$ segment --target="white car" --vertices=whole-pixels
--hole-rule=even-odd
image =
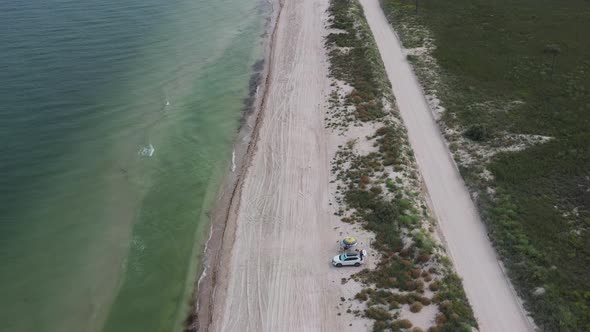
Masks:
[[[367,254],[366,250],[359,251],[361,252],[355,251],[349,251],[344,253],[340,255],[334,256],[332,260],[332,265],[337,267],[348,266],[359,266],[365,262]]]

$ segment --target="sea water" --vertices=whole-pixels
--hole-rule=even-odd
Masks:
[[[232,146],[248,91],[253,64],[262,56],[261,37],[268,12],[258,0],[5,0],[0,2],[0,331],[172,331],[182,329],[198,267],[198,258],[209,229],[206,213],[219,186],[224,171],[231,167]]]

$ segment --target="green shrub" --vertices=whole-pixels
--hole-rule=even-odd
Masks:
[[[377,321],[386,321],[392,319],[392,317],[390,313],[386,310],[380,307],[374,306],[372,306],[365,310],[365,317],[373,319]]]
[[[372,331],[375,332],[381,332],[386,331],[389,327],[390,326],[389,322],[385,321],[375,321],[373,325],[373,327]]]
[[[402,319],[404,320],[400,320],[396,321],[396,323],[400,328],[407,329],[411,328],[413,324],[412,323],[411,321],[407,319]]]
[[[424,305],[420,302],[414,302],[410,307],[410,311],[414,313],[420,312],[422,310],[423,306]]]
[[[431,255],[425,252],[421,252],[418,256],[417,258],[418,262],[423,263],[425,263],[429,261],[431,257]],[[427,274],[427,273],[425,270],[424,272]]]
[[[419,268],[416,268],[411,270],[411,274],[412,278],[416,279],[419,278],[422,272],[423,271]]]
[[[374,290],[370,288],[365,288],[355,295],[355,299],[356,299],[362,302],[367,301],[369,298],[369,294],[375,293],[374,292]]]
[[[442,119],[451,128],[465,128],[465,138],[492,144],[513,144],[493,141],[494,131],[552,136],[554,140],[524,150],[496,155],[488,167],[495,177],[492,186],[503,192],[496,197],[486,197],[486,184],[481,183],[473,167],[465,167],[461,172],[471,189],[478,191],[480,208],[490,231],[490,235],[510,274],[512,280],[527,304],[540,329],[550,331],[575,331],[590,330],[590,302],[585,295],[590,288],[590,232],[581,233],[578,239],[570,239],[568,235],[590,220],[590,201],[581,184],[590,171],[590,133],[588,129],[590,97],[589,62],[590,44],[571,31],[587,31],[590,22],[585,14],[590,10],[590,1],[576,1],[556,7],[554,3],[533,0],[488,2],[467,0],[445,1],[421,0],[418,16],[414,0],[381,0],[382,7],[406,48],[425,46],[422,31],[427,31],[435,50],[431,54],[439,67],[439,71],[421,58],[414,62],[415,70],[426,90],[435,90],[446,110]],[[553,286],[554,293],[550,296],[534,297],[531,291],[540,284]],[[493,211],[507,202],[515,206],[505,211]],[[578,217],[568,214],[574,207],[578,208]],[[547,272],[551,266],[556,266],[559,272]],[[451,149],[455,150],[460,147],[453,142]]]
[[[467,130],[465,131],[464,136],[474,141],[482,142],[488,139],[489,135],[488,131],[484,125],[480,124],[474,124],[470,126],[469,126]]]
[[[444,314],[440,313],[436,315],[435,321],[438,326],[442,326],[442,325],[446,324],[447,320],[447,318]]]
[[[440,286],[440,282],[438,280],[433,282],[429,285],[429,289],[434,292],[435,291],[439,290]]]
[[[331,1],[328,10],[333,17],[329,27],[345,31],[341,33],[331,33],[326,38],[326,45],[330,50],[328,54],[330,61],[330,75],[335,78],[346,82],[355,88],[346,98],[349,103],[356,105],[357,111],[355,115],[359,120],[366,121],[380,118],[385,114],[381,100],[388,88],[385,83],[386,79],[381,67],[382,63],[378,53],[371,51],[374,46],[373,38],[366,24],[355,24],[364,21],[359,3],[352,1]],[[338,47],[346,47],[351,48],[349,52],[339,52]]]
[[[431,304],[431,300],[429,298],[425,297],[421,297],[420,302],[425,306],[427,306]]]

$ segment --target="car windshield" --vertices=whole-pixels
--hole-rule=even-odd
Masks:
[[[340,260],[343,261],[348,257],[344,254],[343,254],[341,255],[340,256]]]

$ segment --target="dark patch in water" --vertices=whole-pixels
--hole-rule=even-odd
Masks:
[[[243,109],[239,124],[238,131],[240,131],[245,123],[247,118],[254,110],[256,98],[256,93],[259,86],[262,80],[262,74],[264,67],[265,62],[263,58],[253,63],[252,68],[254,72],[251,76],[249,82],[249,92],[248,97],[243,100]]]
[[[249,115],[252,114],[255,108],[256,92],[262,81],[263,73],[265,65],[265,59],[260,59],[252,65],[253,74],[250,76],[248,97],[243,100],[242,116],[240,117],[240,121],[238,129],[238,133],[241,130]],[[198,286],[198,280],[194,287],[189,306],[189,313],[184,322],[184,332],[194,332],[198,331],[199,324],[198,319],[198,313],[196,309]],[[212,218],[209,212],[206,212],[208,218]],[[237,187],[233,189],[236,190]]]
[[[194,301],[191,301],[191,311],[189,315],[185,320],[185,326],[184,331],[187,332],[192,332],[197,331],[198,323],[197,319],[198,315],[195,309],[194,305]]]
[[[256,72],[261,72],[264,68],[264,63],[265,63],[264,59],[259,59],[261,60],[256,61],[253,66],[253,70]]]

